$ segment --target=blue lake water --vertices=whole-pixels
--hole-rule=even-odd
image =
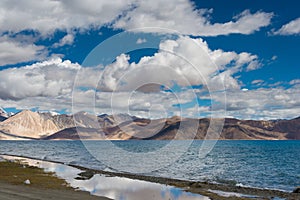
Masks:
[[[199,151],[204,141],[117,141],[113,142],[107,141],[85,141],[84,144],[80,141],[0,141],[0,154],[10,154],[50,160],[73,164],[95,169],[121,171],[128,171],[128,165],[136,173],[143,171],[142,174],[198,181],[207,181],[221,183],[292,191],[296,186],[300,186],[300,141],[218,141],[207,155],[203,156],[199,156]]]

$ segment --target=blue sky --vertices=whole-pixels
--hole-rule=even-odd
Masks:
[[[258,119],[291,118],[299,116],[300,107],[299,96],[300,86],[299,67],[300,33],[299,2],[291,1],[216,1],[164,1],[158,0],[153,2],[139,1],[95,2],[91,0],[84,3],[79,1],[71,2],[54,2],[43,0],[38,3],[31,1],[1,1],[0,24],[0,106],[9,111],[15,112],[22,109],[29,109],[70,113],[81,110],[100,113],[127,112],[134,115],[150,117],[161,117],[179,115],[190,117],[219,116]],[[161,86],[156,87],[153,83]]]

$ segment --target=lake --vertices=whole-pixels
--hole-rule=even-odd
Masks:
[[[300,141],[291,140],[287,141],[195,141],[138,141],[133,140],[129,141],[20,141],[0,141],[0,154],[8,154],[62,162],[81,166],[94,169],[136,173],[147,175],[199,181],[207,181],[216,183],[227,184],[292,191],[296,186],[300,186]],[[206,153],[200,154],[206,148],[210,149]]]

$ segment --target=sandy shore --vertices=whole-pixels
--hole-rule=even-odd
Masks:
[[[38,200],[36,199],[44,200],[52,199],[61,200],[76,200],[80,199],[89,200],[108,200],[108,198],[93,196],[86,192],[80,191],[76,191],[72,188],[68,187],[65,181],[58,178],[53,175],[53,174],[45,172],[41,169],[33,167],[25,167],[17,163],[7,162],[0,162],[0,200]],[[30,184],[23,183],[28,179],[30,180]]]

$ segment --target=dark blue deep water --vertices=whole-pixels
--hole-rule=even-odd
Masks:
[[[297,186],[300,186],[300,141],[218,141],[212,150],[205,156],[199,156],[199,149],[204,141],[174,141],[169,148],[170,141],[118,141],[114,142],[106,141],[86,141],[84,146],[81,141],[0,141],[0,154],[7,154],[37,158],[73,164],[95,169],[127,171],[125,167],[132,166],[133,170],[137,172],[142,171],[139,169],[146,169],[143,173],[147,175],[160,176],[174,178],[201,181],[206,181],[263,188],[268,188],[291,191]],[[151,170],[146,167],[150,166],[160,166]],[[180,152],[181,147],[187,147],[185,151]],[[171,160],[172,156],[179,157],[175,160]],[[169,147],[165,151],[160,151],[165,147]],[[144,160],[139,159],[140,155]]]

